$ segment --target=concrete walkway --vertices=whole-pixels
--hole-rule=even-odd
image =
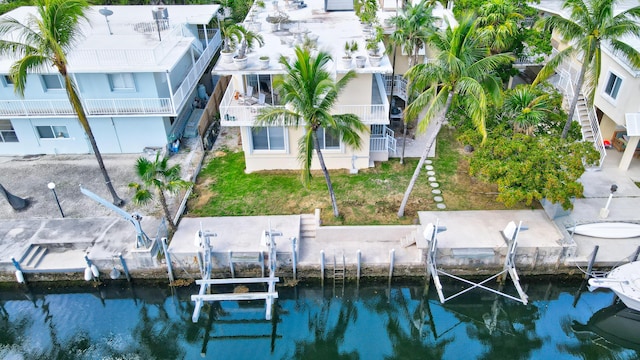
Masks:
[[[424,269],[425,250],[416,245],[404,246],[420,237],[425,223],[438,220],[449,229],[440,235],[439,250],[451,253],[454,260],[464,258],[465,251],[458,251],[456,259],[453,249],[474,249],[476,257],[490,252],[481,249],[493,249],[495,254],[503,254],[506,245],[499,232],[510,221],[522,221],[531,229],[521,234],[521,246],[532,249],[520,259],[534,264],[543,256],[541,248],[551,254],[568,247],[564,226],[575,223],[599,221],[600,209],[606,204],[611,184],[619,186],[611,202],[608,220],[640,222],[640,189],[633,183],[640,180],[640,161],[634,159],[630,171],[624,172],[616,169],[621,154],[611,148],[601,171],[586,172],[580,180],[584,185],[585,199],[576,199],[573,212],[552,222],[542,211],[525,211],[423,212],[419,214],[420,224],[394,227],[335,227],[317,226],[309,236],[304,235],[299,215],[274,217],[220,218],[183,218],[171,243],[171,253],[184,254],[184,267],[197,265],[192,255],[196,253],[195,236],[201,228],[218,234],[213,245],[220,254],[220,266],[225,267],[224,257],[230,251],[261,251],[260,235],[269,225],[284,232],[277,245],[285,263],[291,256],[291,238],[296,236],[300,266],[316,269],[320,266],[321,251],[325,253],[327,263],[344,254],[348,266],[355,264],[359,249],[364,265],[374,267],[388,267],[393,249],[395,263],[410,269]],[[141,254],[153,260],[147,262],[135,249],[135,232],[132,225],[112,212],[82,195],[78,190],[78,183],[109,200],[93,156],[48,156],[17,158],[0,158],[0,182],[14,195],[30,198],[31,206],[24,211],[16,212],[0,198],[0,267],[6,280],[11,280],[13,271],[11,257],[24,261],[32,261],[31,266],[34,270],[75,271],[84,266],[83,256],[87,255],[107,272],[115,265],[114,256],[121,253],[128,261],[132,270],[165,272],[164,267],[150,254]],[[595,245],[600,245],[597,261],[601,266],[626,262],[640,244],[640,238],[620,240],[591,238],[575,235],[574,257],[567,265],[586,264]],[[132,194],[127,184],[135,179],[133,168],[138,155],[105,156],[105,162],[120,197],[130,200]],[[142,221],[143,229],[152,237],[158,232],[161,213],[156,203],[142,209],[128,202],[124,209],[129,212],[137,211],[145,215]],[[182,164],[186,179],[193,174],[199,158],[197,150],[188,149],[171,158],[172,162]],[[406,149],[406,157],[420,156],[427,134],[423,134]],[[59,199],[66,217],[62,219],[50,191],[45,185],[50,181],[56,182]],[[233,129],[225,128],[219,139],[227,144],[237,144]],[[170,200],[174,209],[180,204],[177,198]],[[471,261],[481,265],[485,260],[471,257]],[[39,259],[35,254],[39,245],[48,251],[39,250]]]

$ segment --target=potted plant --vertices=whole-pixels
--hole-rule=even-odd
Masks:
[[[347,69],[351,68],[352,60],[353,53],[357,51],[358,49],[358,43],[354,40],[350,41],[352,42],[346,41],[344,47],[344,51],[345,55],[342,57],[342,61],[343,67],[347,68]]]
[[[264,55],[259,57],[260,69],[266,69],[269,67],[269,63],[270,59],[269,56]]]
[[[273,13],[271,13],[266,17],[266,21],[270,23],[271,25],[271,31],[274,32],[281,30],[282,24],[288,21],[289,17],[287,14],[279,10],[278,10]]]
[[[354,11],[358,17],[361,23],[365,28],[366,30],[371,29],[372,25],[377,22],[378,0],[354,0]]]
[[[380,64],[382,57],[380,44],[382,40],[384,32],[383,28],[380,26],[376,26],[374,29],[373,36],[367,40],[366,44],[366,48],[369,53],[369,60],[372,66],[376,67]]]
[[[356,66],[359,68],[364,68],[366,64],[366,56],[361,55],[357,55],[355,58],[356,62]]]
[[[221,61],[224,63],[229,63],[233,62],[233,56],[237,45],[241,40],[243,35],[240,29],[241,26],[232,23],[231,20],[224,20],[219,22],[219,29],[221,33],[223,40],[223,44],[221,50]]]
[[[245,52],[252,50],[255,42],[260,46],[264,45],[264,41],[262,36],[252,31],[247,29],[241,25],[236,25],[239,29],[242,35],[241,40],[239,44],[237,54],[233,57],[233,61],[238,69],[243,69],[247,66],[248,59]]]

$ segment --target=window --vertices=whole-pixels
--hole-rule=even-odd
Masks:
[[[135,85],[134,78],[132,73],[122,73],[118,74],[108,74],[108,76],[112,92],[113,91],[121,91],[126,90],[128,91],[135,90]]]
[[[18,142],[18,139],[15,131],[12,125],[10,120],[1,119],[3,120],[0,120],[0,142]]]
[[[622,79],[616,75],[612,73],[609,73],[609,76],[606,84],[604,89],[604,93],[609,97],[614,100],[618,98],[617,97],[620,87],[621,87]]]
[[[336,133],[331,130],[327,131],[323,128],[318,128],[317,133],[318,139],[320,143],[320,148],[324,150],[340,150],[340,140]]]
[[[40,139],[45,139],[68,138],[69,136],[66,126],[35,126]]]
[[[7,86],[13,86],[14,83],[12,79],[9,75],[4,75],[3,77],[4,85]]]
[[[42,79],[45,87],[45,90],[62,90],[63,88],[62,80],[60,76],[55,74],[53,75],[42,75]]]
[[[251,132],[252,134],[252,138],[253,150],[285,150],[285,133],[283,127],[254,127]]]

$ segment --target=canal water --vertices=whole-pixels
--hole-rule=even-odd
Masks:
[[[526,305],[497,296],[489,292],[473,290],[444,304],[440,303],[433,287],[425,294],[424,284],[418,283],[349,286],[334,289],[330,282],[324,286],[280,287],[273,320],[265,321],[264,302],[225,302],[204,306],[198,323],[192,323],[193,304],[188,296],[197,293],[196,287],[169,288],[164,285],[131,286],[122,283],[94,288],[24,288],[0,291],[0,359],[376,359],[638,359],[640,324],[637,313],[624,314],[624,306],[615,305],[615,295],[606,291],[590,293],[577,282],[538,281],[524,285],[531,301]],[[445,295],[461,290],[457,284],[445,284]]]

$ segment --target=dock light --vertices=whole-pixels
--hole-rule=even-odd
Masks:
[[[55,189],[56,186],[54,182],[50,182],[47,186],[52,192],[55,200],[60,212],[62,218],[66,217],[65,216],[62,209],[56,192]]]
[[[606,203],[605,207],[600,210],[600,217],[603,219],[607,218],[609,214],[609,206],[611,202],[614,193],[617,191],[618,187],[616,184],[612,184],[610,188],[610,194]]]

